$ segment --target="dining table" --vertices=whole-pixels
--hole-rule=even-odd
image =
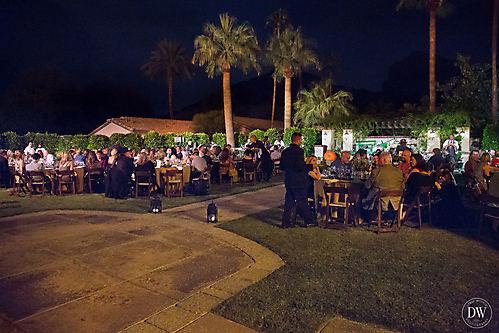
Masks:
[[[355,178],[342,179],[330,177],[325,177],[318,180],[314,180],[314,202],[316,211],[319,215],[319,219],[326,217],[327,211],[327,203],[324,191],[324,185],[332,186],[345,187],[349,189],[350,202],[353,203],[354,208],[353,217],[358,224],[361,214],[360,209],[362,198],[366,196],[368,191],[365,187],[365,179]],[[333,202],[339,202],[339,194],[335,194],[334,198],[332,198]],[[332,216],[335,217],[336,213]]]
[[[167,170],[180,170],[180,167],[172,166],[174,167],[156,167],[155,169],[156,177],[156,181],[159,187],[160,186],[165,182],[163,181],[162,183],[162,174],[165,174]],[[190,181],[191,166],[187,164],[183,164],[181,165],[181,169],[183,172],[183,182],[182,186],[183,186]]]

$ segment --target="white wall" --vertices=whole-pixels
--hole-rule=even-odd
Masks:
[[[131,131],[124,129],[124,128],[113,123],[108,123],[108,124],[95,133],[93,134],[98,134],[105,135],[109,137],[114,133],[118,133],[125,134],[131,133]]]

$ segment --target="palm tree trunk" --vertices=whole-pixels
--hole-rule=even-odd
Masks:
[[[230,74],[230,68],[223,68],[223,87],[224,109],[225,124],[226,132],[226,136],[227,144],[229,144],[233,147],[235,147],[234,135],[233,130],[232,108],[231,99]]]
[[[173,110],[172,106],[173,92],[173,72],[172,70],[168,70],[167,75],[168,84],[169,96],[169,106],[170,118],[173,119]]]
[[[491,117],[493,123],[497,123],[498,118],[497,95],[497,40],[498,26],[499,0],[494,0],[493,24],[492,37],[492,96]]]
[[[429,7],[430,15],[430,28],[429,35],[430,41],[429,64],[429,83],[430,105],[430,113],[434,113],[436,109],[436,89],[435,68],[436,46],[436,24],[435,26],[436,18],[437,2],[433,0]]]
[[[274,79],[273,96],[272,113],[271,120],[271,128],[274,128],[274,116],[275,112],[276,96],[276,78],[274,75]]]
[[[284,124],[284,130],[289,127],[291,126],[291,78],[288,74],[284,76],[285,80],[285,103]]]

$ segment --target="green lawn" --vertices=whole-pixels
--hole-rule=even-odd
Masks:
[[[317,228],[302,229],[298,228],[285,230],[278,228],[282,214],[282,209],[274,209],[251,216],[221,224],[220,227],[253,240],[271,249],[285,261],[284,266],[266,278],[247,288],[217,307],[214,312],[261,332],[283,333],[296,332],[302,333],[315,332],[329,319],[337,315],[359,322],[372,323],[403,332],[471,332],[461,319],[461,309],[468,298],[479,297],[486,299],[495,311],[499,311],[499,255],[497,243],[481,243],[465,235],[473,233],[470,229],[457,230],[427,229],[420,230],[403,227],[400,233],[384,234],[379,235],[362,229],[349,229],[348,234],[342,231]],[[482,332],[499,332],[499,319],[495,318]]]
[[[0,217],[50,210],[67,209],[71,210],[78,209],[89,210],[112,211],[139,213],[147,213],[149,209],[149,200],[146,198],[119,200],[105,198],[103,194],[89,194],[85,193],[72,196],[62,196],[50,195],[43,197],[34,197],[30,198],[29,195],[13,196],[8,196],[8,190],[2,188],[0,191]],[[252,191],[271,186],[279,185],[283,183],[283,175],[279,175],[268,182],[259,182],[254,185],[244,185],[236,183],[232,186],[229,184],[212,184],[208,195],[202,196],[196,196],[185,193],[183,198],[167,198],[161,195],[163,209],[166,209],[235,194]]]

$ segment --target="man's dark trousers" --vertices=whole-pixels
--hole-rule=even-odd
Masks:
[[[296,210],[299,215],[304,219],[304,225],[315,223],[308,205],[307,196],[307,188],[286,188],[285,202],[285,206],[283,215],[282,220],[282,227],[294,227],[294,218],[291,222],[291,217],[293,209],[296,203]]]

